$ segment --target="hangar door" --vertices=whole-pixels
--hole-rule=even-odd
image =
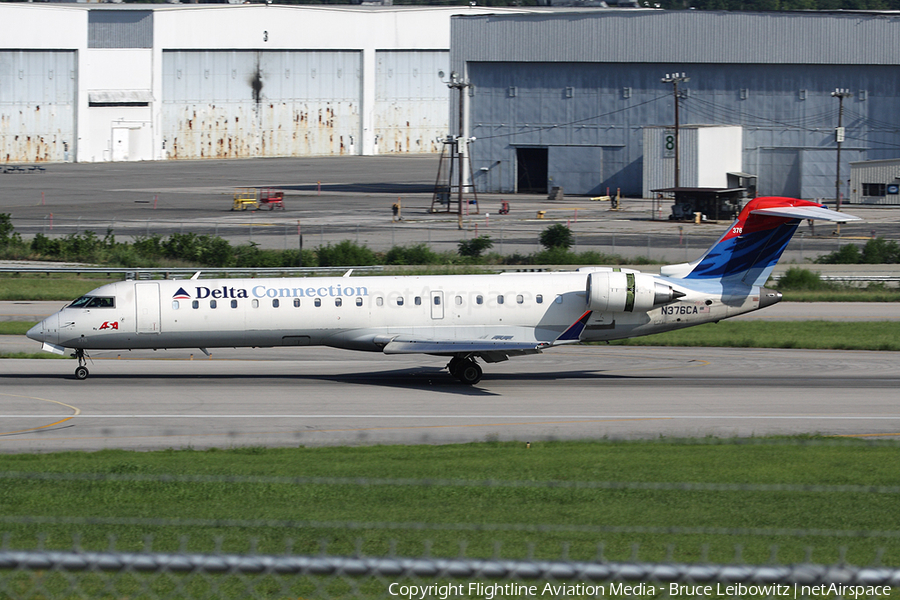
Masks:
[[[517,193],[538,193],[543,194],[548,192],[548,148],[518,147],[516,151],[516,169]]]
[[[165,157],[178,159],[263,157],[350,154],[352,146],[360,147],[361,121],[361,53],[357,51],[195,51],[179,50],[163,52],[163,96],[162,119]]]
[[[74,156],[75,134],[75,106],[76,72],[74,51],[50,51],[0,50],[0,150],[0,162],[26,162],[65,161]]]
[[[440,139],[444,138],[449,130],[448,117],[448,106],[450,90],[441,80],[439,72],[449,72],[449,52],[444,50],[411,50],[407,51],[376,51],[376,93],[374,119],[378,153],[416,153],[437,152],[441,150]]]

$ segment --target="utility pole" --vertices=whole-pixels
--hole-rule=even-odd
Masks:
[[[464,175],[465,149],[467,142],[464,138],[465,133],[464,126],[464,121],[465,117],[464,110],[465,90],[472,85],[466,80],[461,79],[458,72],[454,71],[450,73],[450,80],[447,84],[449,88],[459,90],[458,127],[456,145],[456,149],[458,161],[458,229],[463,230]]]
[[[674,187],[680,187],[680,168],[679,135],[680,124],[679,115],[679,104],[680,98],[678,88],[678,83],[685,83],[690,80],[685,73],[668,74],[660,81],[664,83],[670,83],[673,85],[674,105],[674,119],[675,123],[674,132],[674,157],[675,161],[674,174]]]
[[[844,127],[842,126],[843,106],[844,99],[852,96],[849,90],[838,88],[830,95],[839,99],[839,107],[838,124],[835,131],[835,136],[837,147],[836,182],[836,210],[840,212],[841,206],[841,178],[840,174],[841,166],[841,147],[845,137]],[[838,232],[840,227],[838,223]]]

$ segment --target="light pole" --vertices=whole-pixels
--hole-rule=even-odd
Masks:
[[[679,142],[679,131],[680,127],[679,114],[679,98],[678,84],[687,82],[690,80],[685,73],[675,73],[667,75],[661,79],[661,83],[670,83],[673,85],[674,105],[674,119],[675,123],[674,130],[674,157],[675,161],[674,172],[674,187],[680,187],[680,165]]]
[[[463,208],[464,196],[463,192],[464,182],[464,150],[463,145],[468,142],[464,138],[464,109],[465,89],[471,86],[468,80],[462,79],[456,71],[450,73],[450,80],[447,84],[448,88],[459,90],[458,125],[458,133],[456,141],[456,146],[458,162],[458,229],[463,230]]]
[[[835,130],[835,136],[837,147],[836,182],[836,210],[840,212],[841,206],[841,175],[840,177],[841,164],[840,160],[841,154],[841,146],[845,136],[844,129],[842,125],[843,107],[843,103],[844,99],[853,96],[848,89],[837,88],[831,95],[839,99],[839,107],[838,124]],[[838,223],[838,232],[840,226]]]

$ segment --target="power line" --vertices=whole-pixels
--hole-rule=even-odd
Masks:
[[[647,105],[669,97],[668,95],[664,95],[630,106],[605,113],[568,122],[536,127],[524,131],[486,136],[479,136],[478,139],[481,140],[506,137],[510,137],[559,128],[586,122],[603,118]]]

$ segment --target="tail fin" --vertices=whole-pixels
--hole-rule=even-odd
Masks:
[[[821,219],[845,223],[859,218],[834,211],[814,202],[780,197],[760,197],[748,202],[731,228],[700,258],[692,263],[663,267],[662,274],[672,277],[701,280],[708,279],[726,280],[750,286],[763,285],[768,278],[802,219]]]

